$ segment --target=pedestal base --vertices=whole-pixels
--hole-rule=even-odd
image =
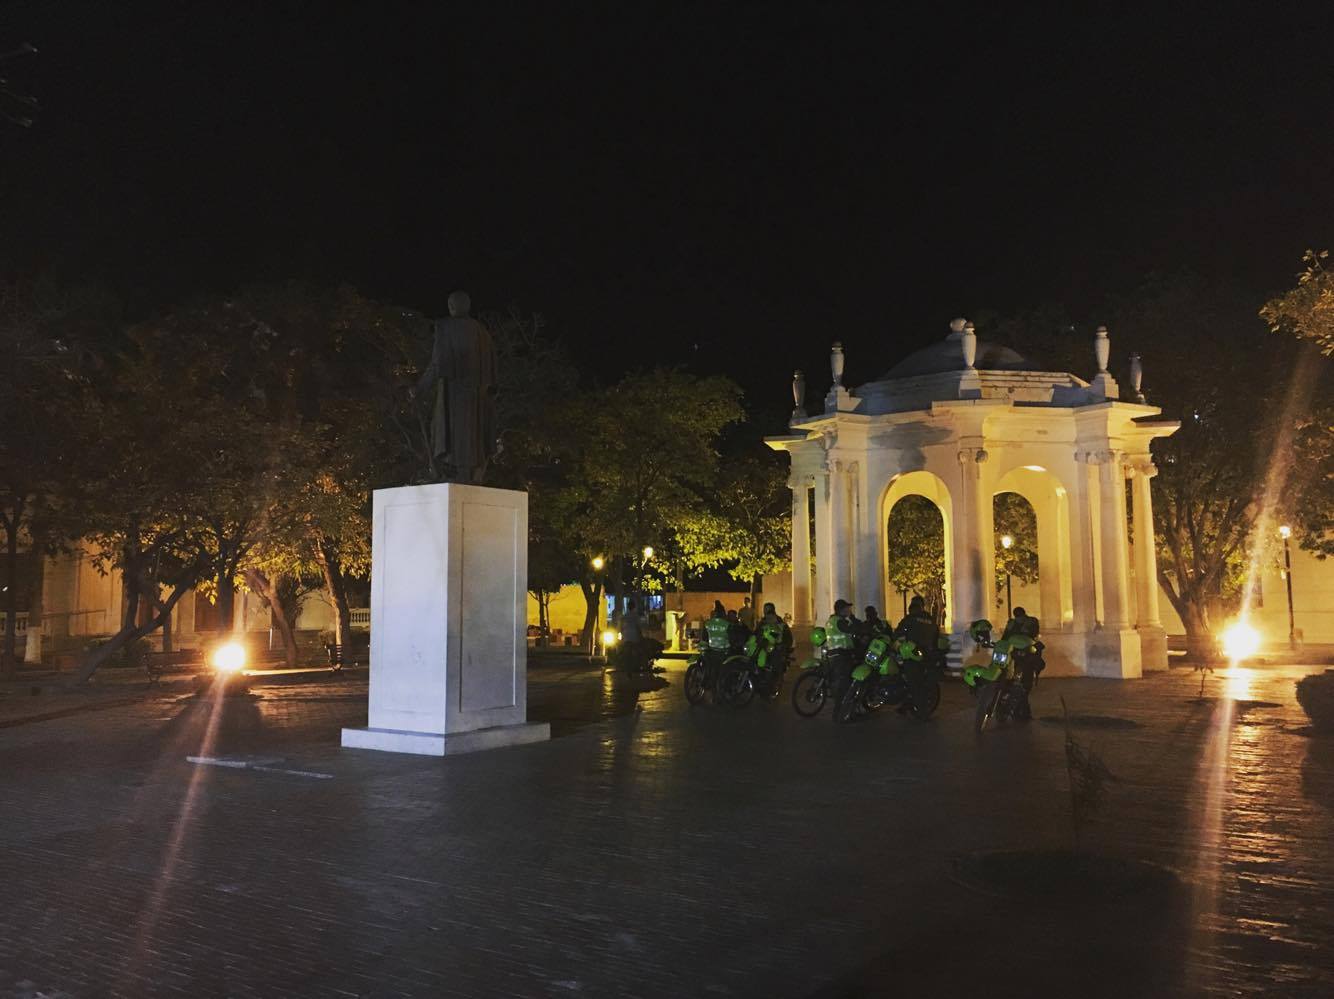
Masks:
[[[543,722],[526,722],[518,724],[498,726],[448,734],[438,734],[379,728],[343,728],[342,733],[342,747],[442,757],[550,740],[550,724]]]
[[[1140,636],[1142,669],[1147,673],[1167,670],[1169,666],[1167,632],[1161,626],[1140,626],[1137,631]]]
[[[1118,629],[1105,628],[1087,634],[1086,657],[1086,674],[1090,676],[1125,679],[1142,677],[1141,641],[1139,632],[1132,628]]]

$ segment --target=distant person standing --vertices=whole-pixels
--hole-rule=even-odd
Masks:
[[[738,612],[738,621],[750,631],[754,631],[756,621],[755,616],[755,612],[751,602],[751,598],[748,596],[744,598],[743,606]]]

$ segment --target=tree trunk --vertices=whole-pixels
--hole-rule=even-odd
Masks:
[[[598,618],[598,609],[601,596],[601,582],[597,580],[590,582],[580,579],[580,585],[586,604],[585,620],[581,632],[581,647],[591,649]]]
[[[174,651],[174,645],[172,621],[172,615],[170,613],[164,617],[162,625],[162,652],[168,652]]]
[[[1186,659],[1195,662],[1210,662],[1219,659],[1217,642],[1210,626],[1208,608],[1198,601],[1186,598],[1180,602],[1180,606],[1176,608],[1185,630],[1187,652]]]
[[[762,577],[758,574],[752,575],[750,594],[752,612],[755,622],[758,622],[761,616],[758,600],[761,591]]]
[[[69,684],[78,686],[86,683],[100,667],[121,651],[125,646],[157,629],[192,585],[192,581],[176,586],[165,602],[159,603],[147,621],[137,625],[132,611],[119,631],[111,639],[89,651],[84,657]]]
[[[44,572],[45,566],[44,543],[35,538],[31,555],[33,570],[30,576],[32,588],[28,611],[28,623],[24,662],[30,664],[40,664],[42,653],[44,602]]]
[[[325,539],[316,539],[315,551],[324,579],[327,593],[336,611],[335,632],[335,643],[348,648],[351,636],[350,609],[347,594],[346,581],[335,549]]]
[[[245,581],[250,590],[258,595],[264,605],[270,611],[272,623],[278,630],[283,641],[285,662],[288,669],[296,669],[298,654],[296,637],[275,582],[257,569],[249,568],[244,571]]]
[[[236,630],[234,618],[235,598],[235,587],[232,575],[225,569],[220,569],[216,576],[216,601],[220,620],[221,630],[229,633]]]
[[[624,558],[618,557],[613,560],[613,592],[614,596],[613,623],[619,625],[624,609],[624,591],[625,587],[624,570]]]
[[[12,676],[17,670],[16,643],[17,585],[18,571],[18,538],[21,512],[21,508],[16,510],[13,519],[5,518],[6,541],[3,601],[0,603],[6,615],[4,628],[3,645],[0,649],[0,675]]]
[[[1189,588],[1185,586],[1178,587],[1176,580],[1160,565],[1158,572],[1158,583],[1182,622],[1185,631],[1187,648],[1186,660],[1196,662],[1214,662],[1220,658],[1218,647],[1210,625],[1209,608],[1204,588],[1197,585]]]

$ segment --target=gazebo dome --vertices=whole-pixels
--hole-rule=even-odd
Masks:
[[[910,354],[877,379],[883,381],[926,375],[967,370],[964,358],[961,332],[953,332],[948,336]],[[1013,349],[977,338],[974,368],[981,370],[1020,371],[1025,370],[1038,370]]]

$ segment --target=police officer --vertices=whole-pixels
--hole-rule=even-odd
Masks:
[[[767,626],[777,627],[781,633],[779,647],[784,657],[790,660],[794,649],[794,641],[790,626],[782,618],[777,615],[775,604],[767,601],[763,606],[763,614],[757,626],[757,634]]]

